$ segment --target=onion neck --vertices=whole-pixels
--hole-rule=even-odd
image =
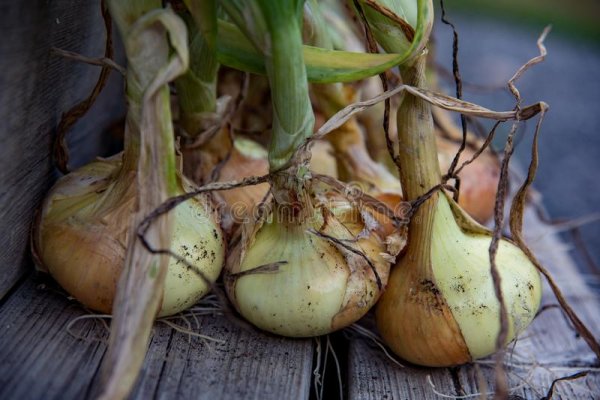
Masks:
[[[152,0],[144,0],[132,2],[120,2],[114,1],[110,3],[111,11],[123,38],[128,64],[126,80],[126,92],[128,103],[128,111],[126,119],[125,138],[122,166],[118,179],[128,176],[133,172],[139,173],[152,167],[140,164],[140,156],[142,151],[157,154],[156,158],[162,160],[162,166],[153,166],[159,169],[166,185],[167,195],[179,194],[176,174],[175,149],[173,133],[170,123],[171,118],[169,94],[169,90],[166,85],[157,91],[157,109],[145,111],[154,115],[161,115],[162,122],[156,121],[157,130],[153,132],[142,132],[142,105],[145,93],[155,78],[159,74],[170,51],[168,41],[164,39],[164,31],[157,29],[140,29],[135,33],[130,32],[141,22],[136,19],[142,16],[147,15],[153,10],[162,8],[160,1]],[[135,40],[129,40],[130,34],[136,35]],[[142,149],[142,143],[146,143],[146,149]],[[146,140],[141,139],[146,134]],[[132,25],[131,20],[137,21]],[[152,133],[157,136],[151,138]]]
[[[312,133],[314,125],[314,116],[309,96],[306,69],[303,57],[302,36],[300,23],[302,12],[301,8],[294,7],[294,1],[279,1],[275,2],[264,0],[258,2],[265,19],[269,37],[269,46],[265,52],[265,64],[271,87],[273,107],[273,134],[269,149],[269,161],[271,171],[278,170],[290,160],[298,148]]]
[[[295,0],[278,1],[264,0],[256,0],[265,22],[267,38],[262,50],[265,57],[265,65],[270,84],[273,107],[273,131],[268,153],[270,171],[275,173],[272,180],[272,191],[278,213],[283,213],[282,218],[283,222],[297,223],[303,221],[312,214],[310,194],[310,174],[308,168],[308,160],[295,160],[294,157],[298,149],[312,133],[315,120],[309,95],[306,68],[304,64],[301,22],[302,16],[302,2]]]
[[[441,182],[436,143],[430,104],[425,101],[410,94],[406,93],[398,110],[398,136],[400,156],[400,179],[406,201],[413,201],[426,193]],[[439,194],[435,193],[421,205],[411,220],[409,227],[409,249],[414,248],[429,249],[431,244],[431,235],[437,202]],[[425,84],[425,75],[426,55],[420,55],[413,64],[402,69],[402,77],[405,84],[422,88]]]

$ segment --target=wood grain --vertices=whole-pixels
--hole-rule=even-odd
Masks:
[[[555,388],[554,399],[591,399],[600,397],[600,364],[583,340],[579,338],[558,308],[549,308],[538,316],[528,330],[524,332],[506,357],[512,394],[515,398],[538,399],[545,396],[554,379],[589,370],[587,377],[570,382],[561,382]],[[494,376],[494,358],[488,358],[473,364],[451,369],[424,369],[410,366],[400,368],[385,357],[380,349],[374,346],[364,338],[354,337],[350,342],[350,350],[348,366],[348,391],[350,399],[441,399],[434,391],[434,387],[426,380],[429,374],[437,392],[450,396],[462,396],[493,390]],[[600,333],[600,296],[589,287],[568,254],[568,250],[558,237],[548,226],[541,223],[531,208],[525,215],[526,236],[529,244],[545,266],[550,270],[574,308],[593,333]],[[557,304],[547,284],[544,289],[543,305]],[[485,382],[485,387],[481,387],[480,381]]]
[[[199,318],[200,327],[193,330],[224,342],[216,343],[189,336],[160,323],[155,326],[146,360],[132,399],[262,399],[307,399],[309,395],[313,352],[311,340],[291,340],[241,329],[222,316],[204,316]],[[8,299],[0,309],[0,399],[79,399],[92,398],[98,393],[100,382],[98,367],[106,349],[107,331],[100,322],[92,320],[78,321],[71,330],[82,339],[73,338],[65,328],[76,317],[87,313],[75,302],[70,301],[51,284],[39,284],[29,277]]]
[[[56,177],[50,155],[53,133],[62,113],[86,96],[93,86],[100,72],[99,68],[66,60],[51,54],[50,48],[58,47],[93,57],[103,55],[104,29],[99,10],[99,1],[60,0],[51,2],[39,0],[24,2],[1,2],[0,7],[0,30],[2,37],[0,44],[0,160],[0,234],[2,241],[0,251],[0,299],[25,274],[28,257],[28,235],[33,211],[39,204],[44,194]],[[122,82],[114,72],[107,87],[95,106],[91,117],[79,122],[74,128],[69,140],[74,158],[72,165],[80,165],[101,153],[106,140],[100,133],[115,117],[123,113]]]

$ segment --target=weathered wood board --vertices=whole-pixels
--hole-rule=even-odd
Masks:
[[[95,57],[103,55],[105,33],[98,0],[80,1],[74,0],[0,2],[0,73],[0,205],[0,236],[2,240],[0,248],[0,299],[31,266],[28,260],[28,236],[33,212],[55,178],[50,152],[55,129],[62,113],[87,96],[100,72],[99,68],[63,59],[51,53],[51,48],[56,47]],[[122,81],[117,74],[112,73],[108,84],[88,117],[76,125],[69,139],[72,154],[78,155],[71,165],[77,165],[100,154],[103,142],[102,131],[115,118],[123,113]]]
[[[312,340],[289,340],[243,329],[221,316],[202,316],[197,318],[201,328],[194,324],[192,329],[221,342],[192,338],[162,323],[155,324],[146,362],[131,399],[264,399],[301,399],[309,397],[313,351]],[[0,399],[77,399],[94,398],[100,387],[100,375],[99,366],[106,349],[107,330],[98,320],[75,321],[70,332],[81,338],[76,338],[67,331],[68,324],[76,318],[87,313],[78,305],[44,284],[39,284],[29,277],[6,301],[0,309]],[[179,325],[187,327],[183,321],[174,321]]]
[[[588,375],[575,381],[559,383],[555,389],[554,399],[591,399],[600,398],[600,364],[583,340],[579,338],[558,308],[549,308],[538,316],[528,330],[524,332],[506,357],[512,395],[516,398],[537,399],[544,397],[554,379],[588,370]],[[367,340],[360,338],[355,338],[350,341],[348,394],[350,399],[432,399],[441,398],[435,391],[452,397],[469,396],[476,399],[475,393],[492,391],[494,382],[494,361],[491,357],[476,364],[448,369],[431,369],[411,367],[400,368],[384,356],[380,350]],[[600,295],[591,290],[568,255],[568,251],[557,235],[549,231],[549,227],[541,223],[533,211],[529,209],[525,219],[526,235],[529,243],[544,265],[550,270],[566,296],[579,315],[597,337],[600,332]],[[546,284],[542,305],[558,304]]]

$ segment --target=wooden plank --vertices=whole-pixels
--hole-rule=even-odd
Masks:
[[[219,344],[188,336],[160,323],[155,326],[147,359],[132,399],[165,398],[180,398],[209,399],[224,398],[247,399],[308,399],[313,351],[311,340],[291,340],[243,330],[222,316],[199,316],[200,333],[223,341]],[[92,320],[78,321],[71,330],[83,339],[76,339],[66,331],[67,323],[86,312],[73,301],[66,300],[65,295],[49,288],[51,284],[42,289],[30,277],[5,301],[0,310],[0,398],[39,399],[74,399],[93,398],[99,389],[99,366],[106,347],[105,341],[108,333],[101,323]]]
[[[98,0],[81,2],[76,0],[47,1],[39,0],[26,2],[1,2],[0,7],[0,30],[2,37],[0,44],[0,159],[0,234],[3,242],[0,251],[0,299],[25,272],[28,258],[28,235],[33,211],[39,204],[43,195],[55,178],[50,152],[54,130],[63,112],[86,96],[93,86],[99,74],[99,68],[69,61],[50,54],[51,47],[58,47],[91,56],[102,56],[104,47],[104,27],[100,14]],[[78,165],[101,153],[104,140],[100,133],[124,108],[122,98],[122,83],[117,74],[111,74],[110,82],[94,108],[94,116],[76,125],[70,141],[73,146],[70,152],[75,156],[73,165]]]
[[[574,399],[590,399],[600,395],[600,370],[598,361],[582,339],[578,337],[558,308],[549,308],[537,317],[529,329],[522,334],[506,359],[512,393],[516,398],[537,399],[544,396],[554,379],[586,370],[590,371],[587,377],[570,382],[562,382],[556,386],[555,398]],[[493,359],[489,358],[473,364],[456,368],[432,369],[412,367],[400,368],[385,357],[382,351],[363,338],[355,337],[350,339],[348,369],[348,391],[350,399],[435,399],[440,398],[434,391],[450,396],[462,396],[493,390]],[[600,332],[600,296],[592,291],[569,256],[568,250],[556,234],[550,231],[549,227],[541,223],[531,208],[525,215],[526,239],[544,265],[549,269],[580,316],[594,333]],[[544,290],[543,304],[557,304],[547,284]],[[485,388],[479,384],[485,381]]]

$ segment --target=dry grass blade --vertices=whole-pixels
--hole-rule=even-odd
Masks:
[[[546,395],[540,400],[548,400],[552,399],[554,393],[554,389],[557,383],[563,381],[569,381],[573,380],[587,376],[588,372],[589,371],[582,371],[572,375],[558,378],[554,380],[553,381]]]
[[[102,364],[104,386],[100,399],[126,399],[133,387],[143,363],[155,317],[159,311],[169,258],[162,254],[158,256],[148,252],[134,232],[138,222],[171,194],[168,183],[176,173],[165,159],[165,152],[173,151],[173,132],[170,112],[168,83],[185,71],[189,63],[185,24],[169,9],[158,9],[141,15],[126,15],[136,22],[130,27],[120,26],[129,56],[145,50],[148,37],[155,38],[154,50],[158,56],[159,65],[153,66],[148,82],[144,84],[139,112],[129,110],[128,129],[139,129],[141,148],[136,176],[138,202],[126,255],[125,266],[118,284],[113,309],[113,320],[107,353]],[[171,242],[172,221],[170,215],[163,215],[147,233],[150,242],[155,243],[160,247],[168,247]],[[122,11],[122,5],[115,1],[109,3],[113,12]],[[141,67],[129,64],[132,69]],[[139,118],[139,127],[134,125]]]
[[[544,42],[551,29],[551,26],[546,26],[542,33],[537,41],[537,46],[539,50],[540,54],[530,60],[520,68],[517,71],[510,79],[508,82],[508,86],[510,91],[514,95],[517,100],[517,109],[520,108],[521,101],[521,97],[519,92],[515,85],[515,83],[523,74],[526,71],[531,67],[543,61],[547,55],[547,51],[544,45]]]
[[[514,84],[517,79],[530,67],[542,61],[546,54],[546,50],[542,43],[549,31],[547,27],[537,41],[540,55],[531,59],[519,69],[515,75],[510,79],[508,84],[517,101],[515,108],[516,117],[506,142],[504,153],[504,157],[502,161],[494,212],[494,227],[492,239],[489,249],[490,268],[494,286],[495,293],[500,305],[500,330],[497,337],[496,346],[497,350],[495,371],[496,389],[494,397],[498,399],[505,399],[508,395],[508,387],[507,378],[503,366],[504,352],[503,348],[508,335],[508,316],[501,288],[501,282],[496,263],[496,259],[504,218],[504,205],[508,182],[508,170],[510,159],[514,150],[513,140],[520,120],[523,113],[529,114],[531,112],[520,108],[521,100],[519,93]],[[537,145],[537,139],[543,118],[548,107],[544,102],[539,102],[537,111],[540,115],[534,135],[534,149]],[[518,193],[511,207],[520,202],[524,208],[525,194],[521,200]],[[514,215],[511,209],[511,222]],[[522,227],[522,217],[519,223]],[[528,255],[532,253],[524,252]],[[525,193],[527,185],[525,185]]]
[[[430,104],[448,110],[471,116],[489,119],[499,121],[518,120],[520,121],[530,119],[539,113],[548,106],[543,102],[539,102],[525,107],[518,110],[504,111],[494,111],[470,102],[465,101],[443,94],[403,84],[397,87],[384,92],[379,95],[367,100],[354,103],[341,110],[333,116],[326,122],[308,139],[306,144],[300,148],[304,151],[309,142],[323,138],[329,133],[338,128],[354,115],[370,107],[405,91],[424,100]]]
[[[518,191],[513,201],[510,212],[510,219],[509,223],[513,241],[521,248],[531,261],[547,280],[557,299],[561,307],[578,332],[598,358],[600,358],[600,345],[592,333],[579,318],[564,296],[549,272],[540,263],[525,242],[522,234],[524,210],[527,199],[528,190],[534,180],[538,165],[538,138],[540,127],[544,115],[544,111],[540,116],[536,128],[532,148],[532,157],[528,172],[526,179]]]
[[[504,347],[508,334],[508,314],[501,287],[501,280],[496,262],[496,256],[498,249],[499,243],[502,237],[502,229],[504,218],[504,206],[508,184],[508,168],[510,160],[514,150],[513,141],[518,125],[516,121],[512,127],[507,139],[504,152],[504,157],[502,161],[494,211],[494,227],[491,242],[489,248],[490,271],[493,279],[494,291],[500,305],[500,329],[496,341],[496,347],[497,351],[496,358],[495,378],[496,382],[495,399],[505,399],[508,395],[508,386],[506,377],[503,366],[504,354]]]
[[[513,201],[510,212],[510,228],[513,240],[522,250],[536,267],[545,277],[552,289],[561,307],[572,323],[577,331],[583,338],[599,359],[600,357],[600,345],[594,336],[576,314],[564,296],[556,283],[550,274],[540,263],[525,242],[522,234],[523,222],[523,217],[529,189],[535,177],[538,165],[538,140],[541,124],[548,107],[546,106],[541,111],[535,130],[532,147],[531,161],[526,179],[518,191]],[[545,57],[547,52],[543,42],[550,30],[550,27],[546,27],[537,42],[540,53],[537,57],[533,58],[517,71],[513,77],[509,80],[509,88],[517,100],[517,109],[521,101],[520,93],[514,85],[515,81],[530,67],[542,61]]]
[[[462,78],[461,78],[458,60],[458,47],[459,39],[457,31],[453,23],[446,18],[446,12],[443,0],[440,0],[440,5],[442,13],[441,20],[445,24],[450,26],[453,32],[453,49],[452,53],[453,67],[453,74],[455,82],[457,99],[462,99]],[[455,170],[462,153],[466,149],[467,135],[467,120],[464,114],[460,115],[462,131],[462,138],[460,146],[450,165],[447,173],[444,179],[447,180],[453,177],[456,177]]]
[[[504,155],[500,169],[500,175],[494,210],[494,229],[489,249],[490,269],[494,285],[494,290],[500,306],[500,330],[496,339],[496,350],[497,348],[495,373],[496,385],[495,399],[505,399],[508,395],[508,384],[503,365],[504,361],[504,345],[508,336],[508,313],[502,292],[501,281],[496,262],[496,256],[500,240],[502,236],[502,226],[504,219],[504,204],[508,187],[508,168],[514,149],[513,141],[515,136],[520,118],[518,116],[521,111],[521,99],[514,83],[529,67],[543,61],[545,54],[545,49],[542,44],[547,32],[546,28],[538,40],[541,55],[532,59],[522,66],[511,79],[508,84],[517,99],[515,110],[517,117],[510,130],[504,150]],[[538,133],[547,107],[545,103],[540,102],[540,117],[536,126],[534,145],[536,145]],[[513,205],[519,201],[518,197],[514,200]]]
[[[90,94],[85,99],[74,106],[66,112],[62,114],[59,124],[56,130],[56,135],[53,147],[53,153],[57,168],[64,174],[69,172],[68,164],[69,158],[68,148],[66,142],[66,134],[77,121],[87,113],[106,84],[111,68],[107,63],[102,63],[102,68],[97,81]],[[112,21],[104,0],[101,3],[101,12],[104,22],[106,38],[105,52],[103,60],[111,61],[114,54],[112,40]],[[81,61],[83,61],[77,54],[57,49],[52,49],[55,53]]]
[[[499,121],[518,120],[526,120],[531,118],[540,113],[543,108],[546,107],[545,103],[541,102],[530,105],[518,110],[506,111],[494,111],[473,103],[462,100],[443,94],[424,89],[414,87],[406,85],[405,89],[412,94],[423,99],[431,104],[447,110],[452,111],[466,115]]]
[[[502,121],[497,121],[493,126],[490,132],[487,136],[484,142],[481,146],[473,155],[471,159],[467,160],[461,164],[459,168],[454,172],[454,175],[459,175],[463,168],[475,161],[490,145],[492,141],[495,136],[496,131],[501,122]]]
[[[106,56],[98,58],[99,57],[89,57],[78,53],[55,47],[54,46],[51,50],[52,53],[63,58],[95,66],[99,66],[105,68],[111,69],[117,71],[120,75],[125,76],[126,74],[126,68],[116,63],[113,59]],[[110,43],[111,49],[111,58],[112,56],[112,38]]]

